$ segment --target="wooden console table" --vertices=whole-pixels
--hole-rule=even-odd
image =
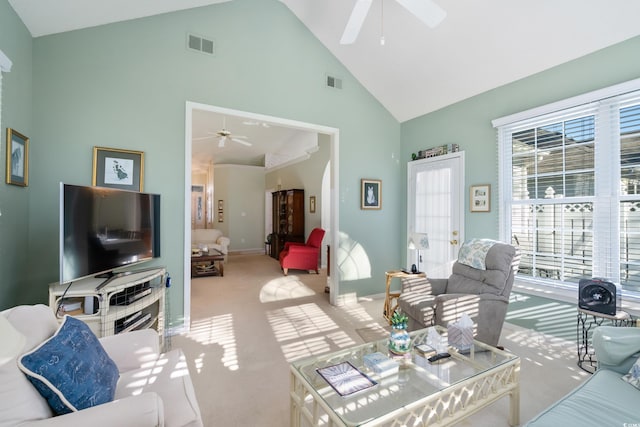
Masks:
[[[402,270],[392,270],[386,272],[386,292],[384,305],[383,310],[383,316],[391,325],[391,318],[397,307],[397,300],[401,294],[398,292],[390,292],[390,285],[393,278],[414,277],[426,277],[426,274],[423,272],[414,274],[406,272]]]
[[[199,254],[199,255],[192,254],[191,261],[191,277],[194,278],[208,276],[224,276],[224,254],[218,250],[210,249],[209,252]]]

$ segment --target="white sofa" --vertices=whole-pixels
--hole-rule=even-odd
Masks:
[[[13,307],[0,313],[0,339],[5,349],[0,351],[0,426],[89,426],[93,427],[110,426],[128,427],[159,426],[181,426],[198,427],[202,426],[201,416],[184,356],[181,350],[175,349],[166,353],[160,352],[157,332],[151,329],[141,330],[98,339],[100,343],[117,368],[119,375],[116,385],[114,400],[65,414],[55,416],[50,406],[18,366],[21,356],[35,349],[59,331],[60,326],[50,307],[43,305]]]
[[[224,261],[227,262],[228,258],[228,252],[230,243],[230,239],[223,235],[222,231],[218,229],[193,229],[191,233],[191,243],[192,249],[209,249],[211,248],[219,250],[224,256]]]

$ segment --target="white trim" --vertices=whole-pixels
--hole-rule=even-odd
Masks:
[[[0,49],[0,71],[3,72],[10,72],[12,67],[12,62]]]
[[[610,97],[617,96],[633,91],[640,90],[640,78],[622,83],[559,101],[517,113],[492,120],[492,126],[495,128],[528,119],[581,105],[597,102]]]
[[[185,117],[185,163],[184,236],[184,258],[183,262],[184,304],[183,323],[188,330],[190,323],[190,306],[191,290],[190,265],[191,205],[190,195],[191,191],[192,122],[192,112],[196,109],[228,115],[238,116],[252,120],[263,121],[295,129],[325,134],[330,137],[331,194],[330,207],[331,207],[330,218],[331,230],[329,244],[334,248],[337,255],[339,244],[339,181],[338,173],[339,167],[339,129],[331,127],[270,116],[194,102],[186,100]],[[337,306],[340,301],[340,283],[337,256],[333,256],[331,260],[331,277],[327,278],[330,289],[330,303]]]

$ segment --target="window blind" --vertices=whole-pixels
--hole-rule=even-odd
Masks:
[[[629,290],[640,291],[640,89],[571,106],[544,114],[527,117],[520,113],[517,120],[498,119],[498,147],[500,154],[500,198],[501,238],[519,246],[521,253],[519,276],[533,280],[575,284],[584,277],[604,277],[620,283]]]

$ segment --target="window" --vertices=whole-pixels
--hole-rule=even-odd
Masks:
[[[624,290],[640,292],[640,81],[633,82],[494,121],[498,134],[500,155],[501,199],[500,208],[501,238],[519,246],[521,251],[519,276],[526,279],[571,284],[588,277],[604,277],[622,285]]]

